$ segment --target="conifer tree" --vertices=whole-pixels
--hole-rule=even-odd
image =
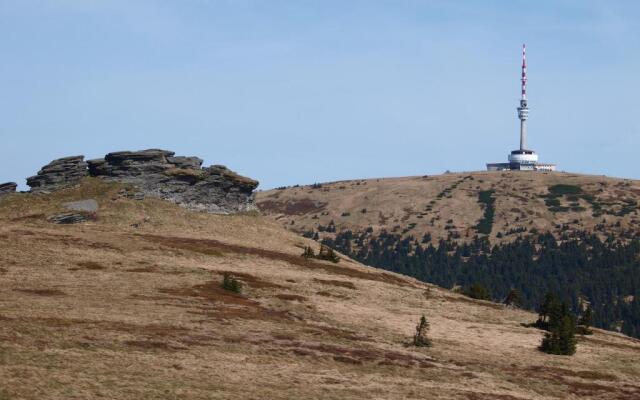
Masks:
[[[420,321],[416,327],[416,332],[413,339],[413,345],[417,347],[428,347],[432,346],[432,342],[427,336],[428,331],[430,326],[425,316],[423,315],[420,320]]]
[[[589,328],[592,324],[593,318],[593,310],[590,304],[585,310],[578,321],[578,333],[585,335],[593,334],[593,331]]]
[[[302,255],[302,257],[303,257],[307,259],[315,257],[315,254],[313,250],[310,246],[306,246]]]
[[[571,355],[575,353],[576,349],[576,341],[575,337],[576,327],[576,318],[570,313],[568,304],[566,302],[560,303],[555,299],[555,296],[548,296],[543,304],[548,317],[548,321],[544,322],[548,331],[545,335],[540,346],[540,350],[550,354],[567,355]]]
[[[548,329],[549,325],[549,321],[552,314],[557,314],[558,309],[560,306],[558,301],[556,297],[552,292],[548,292],[545,296],[543,302],[539,305],[538,309],[539,317],[535,324],[538,327],[542,329]]]
[[[518,289],[512,288],[507,295],[504,301],[504,304],[511,306],[520,307],[522,302],[522,295],[521,293]]]
[[[222,285],[223,289],[236,293],[241,293],[242,289],[242,285],[238,280],[234,278],[227,272],[225,272],[223,277],[223,281]]]

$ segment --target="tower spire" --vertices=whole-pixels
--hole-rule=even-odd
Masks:
[[[522,85],[522,99],[526,100],[526,84],[527,80],[526,69],[527,68],[526,63],[526,46],[527,45],[523,44],[522,51],[522,75],[521,79]]]
[[[522,72],[521,81],[522,85],[520,105],[517,110],[518,110],[518,116],[520,120],[520,150],[525,150],[527,146],[527,126],[528,112],[529,112],[526,95],[526,85],[527,81],[526,68],[526,46],[527,45],[523,44],[522,51]]]

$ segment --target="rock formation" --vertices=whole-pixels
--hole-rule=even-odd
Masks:
[[[201,168],[203,160],[197,157],[175,156],[174,152],[156,149],[140,151],[127,151],[108,153],[104,159],[88,160],[89,174],[107,180],[134,184],[141,194],[168,200],[190,209],[221,213],[255,210],[253,190],[259,185],[257,181],[241,176],[223,166],[217,165]]]
[[[47,193],[64,188],[76,185],[87,175],[87,164],[84,160],[84,156],[72,156],[55,160],[45,166],[34,176],[27,178],[27,183],[31,188],[31,192],[38,192]]]
[[[223,166],[218,165],[202,168],[203,159],[196,157],[175,156],[174,152],[157,149],[150,149],[139,151],[125,151],[109,153],[104,158],[85,161],[83,156],[68,157],[55,160],[41,169],[37,175],[26,179],[33,192],[47,193],[77,184],[87,175],[112,181],[132,184],[137,189],[132,193],[127,192],[129,196],[135,199],[142,199],[146,196],[156,197],[171,201],[189,209],[218,213],[230,213],[255,209],[253,191],[258,185],[257,181],[241,176]],[[0,186],[0,192],[4,186]]]
[[[6,182],[8,183],[4,183],[0,184],[0,196],[7,194],[13,193],[16,191],[17,185],[15,182]]]

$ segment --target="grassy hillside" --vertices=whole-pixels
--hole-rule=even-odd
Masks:
[[[471,242],[476,235],[488,235],[492,243],[507,242],[531,232],[553,232],[557,237],[579,231],[591,231],[603,236],[607,234],[619,235],[630,230],[640,232],[640,218],[638,214],[638,201],[640,197],[640,181],[562,173],[514,172],[490,172],[456,173],[432,176],[344,181],[304,186],[298,186],[260,192],[258,198],[259,207],[283,225],[299,233],[317,232],[320,238],[333,236],[326,228],[342,231],[349,230],[356,232],[370,229],[375,233],[383,231],[421,238],[426,234],[435,242],[449,238],[461,242]],[[486,220],[487,201],[492,199],[493,220]]]
[[[640,230],[637,206],[640,193],[640,182],[636,181],[560,173],[514,172],[479,172],[433,176],[337,182],[277,189],[258,194],[258,205],[273,219],[289,229],[320,241],[366,264],[401,273],[448,288],[481,284],[487,287],[491,297],[499,302],[514,288],[523,293],[523,306],[533,310],[549,290],[556,293],[578,313],[590,303],[595,310],[596,326],[640,337]]]
[[[127,199],[120,187],[89,179],[81,187],[43,196],[16,194],[0,200],[0,399],[279,399],[302,398],[352,399],[368,398],[499,399],[579,398],[628,399],[640,397],[640,342],[616,333],[597,330],[594,335],[580,339],[575,357],[547,355],[536,350],[543,333],[520,325],[535,319],[535,314],[465,297],[409,278],[363,266],[344,257],[338,264],[300,257],[305,246],[319,245],[285,230],[269,219],[255,215],[220,216],[190,212],[163,201]],[[63,201],[95,198],[101,207],[86,224],[54,225],[46,218],[61,211]],[[425,313],[431,323],[432,349],[407,347],[419,317]],[[241,295],[221,289],[221,283],[225,271],[243,283]]]

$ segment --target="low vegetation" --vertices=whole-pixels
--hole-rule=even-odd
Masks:
[[[576,319],[574,315],[570,313],[569,305],[565,302],[560,302],[554,294],[548,293],[539,307],[539,317],[535,324],[539,328],[547,330],[539,348],[542,351],[550,354],[563,355],[573,355],[576,350],[576,340],[575,336],[576,330]]]
[[[224,273],[223,277],[222,288],[226,290],[231,292],[238,293],[238,294],[242,292],[242,286],[241,282],[236,279],[229,273]]]
[[[477,223],[476,229],[478,233],[487,235],[491,233],[493,225],[495,212],[495,205],[494,207],[495,199],[493,196],[495,192],[494,190],[487,190],[483,191],[480,191],[478,195],[478,200],[484,209],[484,213],[482,219]]]
[[[425,316],[423,315],[420,320],[416,327],[416,332],[413,338],[413,345],[417,347],[431,347],[432,343],[431,339],[427,336],[430,326],[430,325]]]
[[[310,246],[306,246],[302,255],[306,259],[314,258],[316,259],[330,261],[337,264],[340,260],[340,258],[332,248],[322,244],[317,255]]]

